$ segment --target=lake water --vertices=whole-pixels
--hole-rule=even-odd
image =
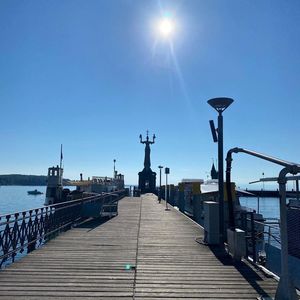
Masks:
[[[264,218],[278,218],[280,217],[279,204],[279,198],[273,198],[269,197],[259,198],[259,211],[258,208],[258,198],[252,197],[240,197],[240,201],[241,205],[255,210],[263,215]]]
[[[23,211],[44,206],[46,190],[46,186],[0,186],[0,215]],[[31,191],[36,189],[44,194],[38,195],[28,195],[27,191]],[[70,187],[64,187],[72,190],[76,188],[72,186]]]
[[[41,207],[44,205],[46,189],[46,186],[0,186],[0,215],[21,211],[28,210],[34,208]],[[36,189],[44,194],[38,195],[28,195],[27,191],[34,190]]]

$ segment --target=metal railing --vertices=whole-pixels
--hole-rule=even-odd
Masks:
[[[280,205],[280,225],[281,247],[281,274],[279,283],[276,291],[275,298],[276,300],[283,299],[295,300],[297,297],[295,287],[290,278],[290,273],[288,261],[288,245],[287,222],[286,195],[287,174],[297,175],[300,171],[300,164],[286,161],[272,157],[268,155],[262,154],[255,151],[245,149],[236,147],[229,150],[226,157],[226,188],[228,197],[229,219],[229,225],[232,230],[235,230],[233,203],[231,189],[231,178],[232,156],[233,153],[243,153],[279,165],[283,167],[278,175],[277,181],[279,185]]]
[[[268,218],[263,222],[255,221],[255,223],[262,225],[264,229],[263,232],[260,233],[264,235],[264,241],[269,244],[271,244],[279,248],[281,247],[280,232],[280,226],[279,219],[275,218]]]
[[[104,217],[108,217],[110,218],[117,215],[118,213],[118,199],[113,198],[114,194],[112,194],[109,200],[104,202],[101,209],[100,215]]]
[[[255,220],[255,213],[251,211],[242,211],[244,212],[239,212],[239,216],[236,220],[237,225],[243,230],[245,231],[246,243],[246,257],[250,257],[253,262],[258,262],[264,265],[265,259],[265,243],[271,244],[279,248],[281,247],[280,232],[280,227],[279,220],[275,218],[269,218],[260,220],[262,221]]]
[[[263,222],[258,221],[254,221],[255,226],[256,226],[261,229],[256,231],[255,237],[256,249],[255,247],[256,253],[255,260],[253,259],[254,262],[257,262],[262,265],[265,266],[267,257],[266,250],[266,245],[271,245],[275,247],[280,249],[281,247],[280,230],[280,224],[278,219],[270,220],[271,219],[267,219]]]
[[[279,218],[265,218],[260,221],[254,219],[253,212],[249,211],[243,213],[243,215],[235,219],[240,228],[244,230],[246,234],[246,255],[251,258],[254,262],[258,262],[263,265],[264,265],[266,258],[266,245],[269,244],[281,250],[280,222]],[[300,240],[300,223],[299,219],[300,213],[300,207],[294,207],[292,206],[288,208],[288,221],[289,219],[288,228],[288,254],[295,257],[299,258]]]
[[[107,204],[111,205],[126,195],[126,190],[122,190],[112,193],[98,194],[70,201],[32,209],[5,215],[0,215],[0,267],[6,264],[10,261],[14,262],[17,256],[18,255],[31,252],[52,238],[58,235],[61,231],[65,231],[71,228],[73,224],[84,218],[88,218],[82,214],[83,210],[86,205],[101,202],[101,206]],[[101,217],[101,209],[99,215]]]

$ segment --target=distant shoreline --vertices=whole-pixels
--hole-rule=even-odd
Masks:
[[[31,175],[13,174],[10,174],[6,175],[0,175],[0,186],[47,186],[47,176],[43,175]],[[66,180],[68,179],[63,179]]]
[[[47,186],[47,184],[0,184],[0,186]]]

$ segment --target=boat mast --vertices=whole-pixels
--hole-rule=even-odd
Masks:
[[[63,154],[62,149],[63,145],[61,143],[61,147],[60,160],[60,170],[62,167]]]

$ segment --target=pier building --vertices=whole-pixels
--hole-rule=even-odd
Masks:
[[[48,168],[47,185],[46,194],[45,205],[50,205],[56,203],[57,203],[61,200],[62,196],[63,186],[63,168],[62,168],[57,165],[56,167],[52,167]]]

